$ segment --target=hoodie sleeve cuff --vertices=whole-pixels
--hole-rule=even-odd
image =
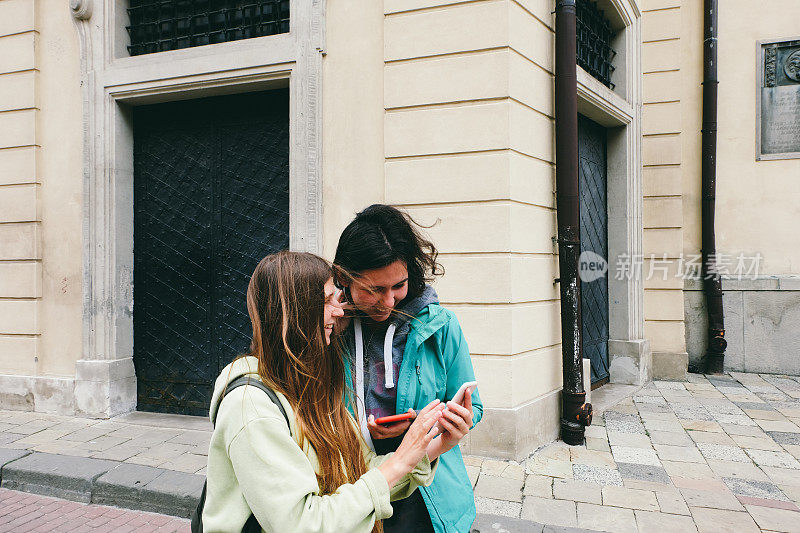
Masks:
[[[420,462],[415,466],[414,470],[410,474],[413,481],[420,486],[428,486],[433,482],[436,470],[438,466],[438,458],[431,462],[429,458],[426,454]]]
[[[376,514],[376,520],[381,520],[391,517],[393,513],[393,509],[390,503],[390,491],[386,480],[381,472],[376,467],[366,472],[361,478],[366,484],[371,495]]]

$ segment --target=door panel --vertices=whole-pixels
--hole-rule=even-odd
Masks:
[[[146,106],[134,109],[134,358],[138,387],[139,410],[201,415],[207,413],[214,380],[222,366],[249,347],[251,329],[245,302],[246,285],[258,261],[267,254],[288,247],[288,93],[284,90]]]
[[[606,129],[583,116],[579,115],[578,129],[579,157],[580,227],[581,253],[590,250],[608,260],[607,186]],[[591,377],[592,383],[608,378],[608,343],[609,333],[608,278],[605,276],[590,282],[581,282],[581,304],[583,347],[583,356],[591,361]]]
[[[220,218],[219,253],[222,258],[216,297],[217,306],[215,316],[217,346],[220,354],[242,353],[250,345],[251,323],[243,303],[245,290],[256,265],[265,255],[289,247],[288,184],[289,186],[288,119],[279,135],[257,123],[229,125],[221,128],[220,149],[225,161],[220,170],[219,214]],[[220,362],[220,370],[230,361],[224,357]]]

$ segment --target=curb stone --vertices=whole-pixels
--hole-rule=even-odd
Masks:
[[[199,501],[204,477],[180,473],[189,479],[175,479],[168,470],[135,464],[121,463],[115,468],[100,476],[95,483],[92,493],[92,502],[176,516],[188,517]],[[166,478],[164,483],[161,478]]]
[[[143,491],[143,501],[150,505],[159,512],[188,518],[195,509],[199,501],[205,480],[205,476],[169,470],[164,470],[162,474],[146,485]]]
[[[9,449],[0,449],[0,487],[85,503],[96,503],[109,504],[125,508],[168,514],[173,516],[188,517],[197,505],[205,478],[204,476],[114,461]]]
[[[205,476],[122,462],[0,448],[0,487],[67,499],[84,503],[94,503],[183,517],[188,517],[196,507],[205,480]],[[470,533],[593,533],[586,529],[553,527],[526,520],[497,515],[479,514],[470,529]]]
[[[72,500],[84,503],[90,503],[93,483],[98,477],[116,466],[117,462],[95,459],[34,452],[9,463],[3,467],[0,485],[5,488]]]
[[[33,453],[28,450],[20,449],[10,449],[0,448],[0,481],[2,480],[2,476],[3,468],[8,464],[12,462]]]

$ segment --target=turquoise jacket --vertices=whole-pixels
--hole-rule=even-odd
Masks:
[[[466,340],[454,313],[437,304],[430,304],[418,313],[409,323],[410,327],[397,382],[397,400],[396,413],[404,413],[410,408],[418,411],[437,398],[442,401],[450,400],[464,382],[475,380],[474,373]],[[428,509],[436,533],[457,533],[468,532],[476,516],[472,486],[467,474],[459,446],[440,456],[438,469],[431,485],[419,488]],[[472,393],[474,425],[479,422],[483,413],[483,406],[478,391]],[[347,380],[351,382],[350,368],[346,368]]]

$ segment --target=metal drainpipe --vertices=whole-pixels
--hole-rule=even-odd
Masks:
[[[580,250],[579,219],[578,174],[576,40],[576,0],[559,0],[556,7],[555,125],[556,135],[556,181],[559,258],[560,282],[563,376],[561,430],[561,439],[569,445],[579,445],[583,443],[585,426],[591,423],[591,405],[586,403],[583,382],[580,295],[580,282],[578,276],[578,266]]]
[[[702,127],[702,168],[701,172],[702,188],[702,250],[702,270],[708,320],[708,338],[706,358],[706,371],[710,373],[722,373],[724,369],[724,354],[727,344],[725,338],[721,278],[716,267],[715,226],[716,155],[717,139],[717,103],[718,81],[717,69],[718,27],[718,0],[704,0],[704,61]]]

